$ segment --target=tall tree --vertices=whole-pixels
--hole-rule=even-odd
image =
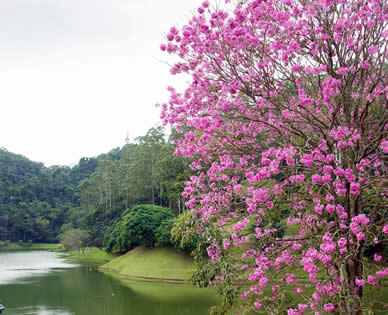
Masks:
[[[150,129],[145,136],[139,137],[136,139],[139,143],[138,158],[137,162],[141,163],[143,167],[139,167],[139,164],[137,164],[137,171],[144,172],[142,175],[148,177],[147,181],[150,186],[152,204],[156,205],[156,198],[159,197],[158,191],[160,190],[160,180],[157,176],[156,168],[156,164],[159,158],[161,149],[165,141],[164,137],[165,137],[163,128],[159,126]]]
[[[269,314],[285,310],[290,314],[331,312],[359,314],[372,310],[363,287],[378,288],[382,277],[388,276],[388,269],[379,266],[376,273],[372,263],[363,257],[366,248],[374,243],[387,242],[387,158],[388,148],[387,125],[387,98],[388,75],[387,70],[388,2],[379,0],[366,2],[357,0],[247,0],[229,4],[226,8],[211,9],[208,1],[203,2],[196,15],[180,30],[172,26],[161,49],[178,56],[181,60],[171,68],[171,74],[188,73],[192,79],[184,93],[180,94],[172,88],[169,103],[162,105],[162,120],[179,130],[190,129],[180,141],[175,153],[196,158],[191,167],[201,172],[186,184],[184,195],[191,199],[185,204],[192,209],[192,217],[183,222],[183,232],[200,233],[199,249],[206,248],[208,260],[203,260],[199,250],[197,257],[202,268],[193,279],[197,285],[215,283],[226,298],[219,311],[224,314],[238,294],[233,285],[238,282],[246,288],[242,295],[247,310]],[[285,237],[273,223],[274,218],[286,225]],[[290,302],[290,292],[295,292],[300,303]],[[302,282],[307,279],[313,287],[307,288]],[[377,253],[374,260],[382,260]]]

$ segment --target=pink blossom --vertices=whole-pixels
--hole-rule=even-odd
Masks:
[[[347,142],[342,140],[338,142],[337,146],[339,149],[343,149],[347,144]]]
[[[293,249],[298,250],[303,246],[300,244],[294,243],[293,245]]]
[[[388,140],[385,140],[381,142],[380,147],[386,155],[388,152]]]
[[[340,254],[344,254],[344,253],[348,252],[348,249],[344,247],[345,248],[340,248]]]
[[[330,183],[332,180],[331,175],[327,174],[323,175],[321,178],[323,183]]]
[[[304,164],[308,167],[309,167],[313,164],[313,160],[311,156],[312,155],[304,154],[302,158],[301,157],[300,162]],[[387,146],[388,148],[388,145]]]
[[[353,173],[353,170],[350,168],[349,168],[345,170],[345,176],[347,180],[351,182],[355,180],[356,178]]]
[[[378,253],[374,254],[374,259],[377,263],[378,262],[382,260],[382,256],[377,254]]]
[[[314,294],[312,296],[315,301],[319,302],[321,299],[321,298],[315,291]]]
[[[385,268],[387,269],[377,271],[376,274],[378,277],[384,277],[388,276],[388,268]]]
[[[350,185],[350,193],[354,195],[359,195],[360,193],[360,185],[361,184],[357,183],[352,182]]]
[[[369,65],[368,61],[366,60],[365,60],[361,62],[360,67],[364,69],[368,69]]]
[[[169,41],[173,41],[174,39],[174,35],[170,33],[169,32],[166,36],[168,40]]]
[[[325,165],[323,168],[324,172],[328,174],[329,174],[333,171],[333,167],[329,165]]]
[[[388,224],[386,225],[385,225],[383,229],[383,233],[388,234]]]
[[[304,304],[298,304],[298,308],[302,314],[303,314],[308,307],[308,305]]]
[[[260,287],[264,287],[268,284],[269,280],[268,278],[264,277],[260,279],[259,282]]]
[[[312,180],[313,184],[319,184],[321,181],[321,176],[317,174],[315,174],[312,176]]]
[[[365,234],[361,232],[360,232],[356,234],[357,239],[360,240],[360,241],[365,239]]]
[[[324,205],[317,205],[314,207],[314,211],[319,214],[321,215],[322,213],[323,208],[324,210]]]
[[[333,171],[336,176],[344,176],[345,172],[343,168],[338,168]]]
[[[324,304],[324,307],[325,311],[329,312],[333,312],[335,311],[335,307],[334,304],[330,303],[326,303],[328,304]]]
[[[370,54],[374,54],[378,52],[378,50],[376,46],[375,45],[371,45],[368,49],[368,53]]]
[[[326,253],[330,253],[334,252],[336,248],[336,244],[334,243],[324,243],[326,244],[321,244],[320,247],[321,250]]]
[[[260,300],[256,300],[254,304],[256,309],[260,309],[262,305],[260,302]]]
[[[335,208],[336,208],[335,205],[329,204],[326,206],[326,211],[330,213],[334,212]]]
[[[248,297],[250,293],[250,291],[244,291],[242,295],[241,294],[241,299],[244,299]]]
[[[367,218],[365,214],[361,214],[352,218],[352,222],[356,223],[357,224],[361,224],[365,226],[369,223],[370,220]]]
[[[238,184],[234,186],[234,190],[238,193],[242,190],[242,185],[240,184]]]
[[[356,277],[355,283],[356,285],[360,287],[360,286],[364,286],[365,284],[365,280],[357,278]]]
[[[340,238],[337,243],[339,244],[337,245],[341,248],[345,247],[347,244],[347,239],[345,238]]]
[[[378,284],[377,278],[374,276],[368,275],[367,278],[368,283],[372,284],[373,286],[377,286]]]

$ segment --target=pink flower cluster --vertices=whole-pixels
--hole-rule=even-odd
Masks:
[[[352,218],[352,223],[350,224],[350,228],[353,234],[355,234],[358,240],[360,241],[365,239],[365,233],[363,232],[368,224],[370,220],[367,218],[365,214],[361,214]]]

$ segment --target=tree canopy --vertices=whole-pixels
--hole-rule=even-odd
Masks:
[[[158,240],[161,230],[159,227],[164,225],[164,221],[170,220],[174,217],[170,209],[168,208],[152,205],[139,205],[125,212],[121,219],[107,231],[104,242],[105,250],[109,253],[113,251],[120,252],[126,252],[137,246],[142,245],[150,247],[154,247]]]

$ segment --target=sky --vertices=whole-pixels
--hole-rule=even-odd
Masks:
[[[124,145],[128,133],[131,141],[144,134],[152,127],[160,123],[159,117],[160,113],[154,104],[166,102],[169,94],[166,89],[170,85],[183,88],[182,80],[170,75],[168,66],[163,60],[169,59],[159,48],[171,26],[183,26],[202,1],[197,0],[0,0],[0,146],[14,153],[21,154],[34,161],[44,162],[45,166],[58,165],[74,165],[82,157],[92,157]]]

